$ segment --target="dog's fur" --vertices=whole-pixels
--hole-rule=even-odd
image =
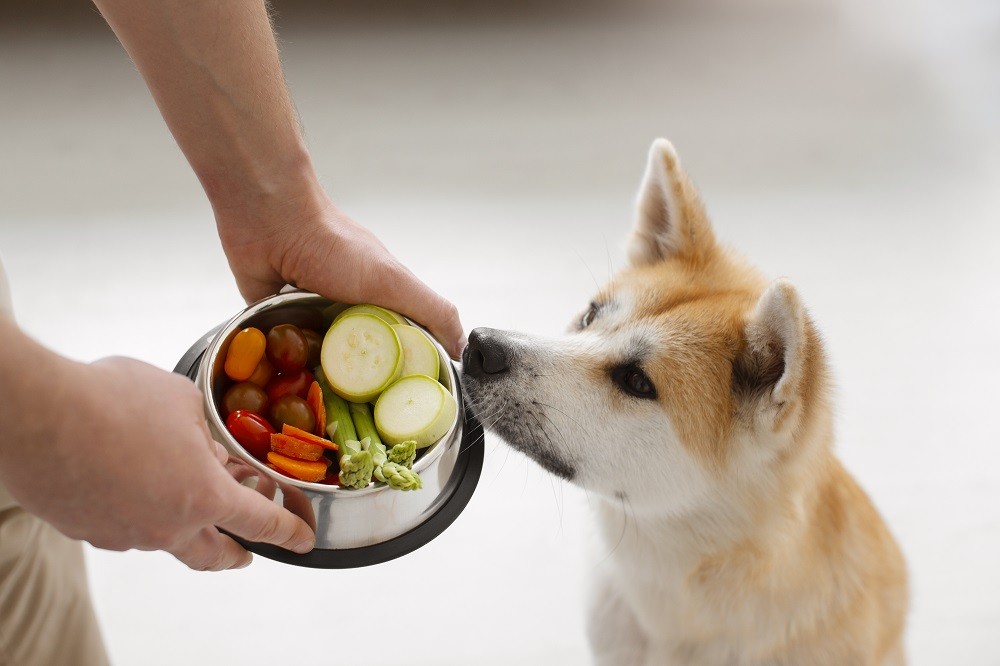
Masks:
[[[829,372],[821,340],[794,287],[784,279],[769,283],[758,271],[717,243],[704,209],[669,142],[658,139],[651,149],[628,250],[630,265],[606,286],[566,336],[552,340],[487,329],[474,330],[464,359],[467,396],[482,420],[515,448],[599,498],[597,517],[606,555],[593,590],[588,633],[597,664],[725,664],[853,665],[905,663],[902,642],[908,600],[905,566],[901,552],[867,496],[834,456]],[[647,388],[641,372],[649,379],[656,395],[635,396]]]

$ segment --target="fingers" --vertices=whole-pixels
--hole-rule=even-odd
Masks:
[[[274,270],[267,267],[266,274],[262,275],[251,274],[249,270],[241,270],[242,267],[230,260],[230,265],[233,271],[239,291],[247,304],[252,304],[264,298],[278,293],[285,283]]]
[[[220,443],[210,439],[212,448],[216,458],[221,464],[226,464],[229,458],[229,454],[225,447]]]
[[[250,487],[270,500],[273,500],[276,494],[277,486],[274,480],[258,470],[251,467],[244,462],[230,457],[225,466],[227,473],[238,483]],[[248,479],[253,479],[253,483],[249,484],[245,483]],[[298,512],[294,512],[299,516]]]
[[[391,285],[384,293],[371,295],[377,301],[381,301],[384,306],[397,311],[426,326],[441,343],[452,358],[459,359],[467,342],[457,308],[449,301],[440,296],[421,281],[410,271],[399,265],[395,273],[382,283]]]
[[[308,552],[314,547],[315,535],[307,523],[297,516],[279,506],[255,490],[232,483],[227,478],[227,498],[224,502],[223,511],[216,521],[218,527],[249,541],[273,544],[280,547],[300,553]]]
[[[280,265],[253,279],[237,270],[239,262],[230,261],[242,293],[248,300],[277,292],[283,285],[270,282],[280,275],[289,282],[336,300],[352,303],[368,302],[395,310],[426,326],[453,358],[459,358],[466,342],[457,308],[426,285],[386,250],[373,234],[337,211],[331,206],[322,213],[327,216],[316,223],[296,228],[296,239],[285,244]]]
[[[176,558],[192,569],[200,571],[220,571],[228,569],[244,568],[252,562],[252,555],[231,538],[222,534],[215,527],[207,527],[200,530],[190,539],[169,550]]]
[[[265,298],[278,294],[280,290],[286,283],[282,280],[270,281],[272,282],[250,281],[246,283],[238,283],[238,287],[242,297],[247,304],[251,305]]]

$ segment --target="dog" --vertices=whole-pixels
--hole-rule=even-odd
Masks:
[[[795,287],[784,278],[771,282],[738,255],[719,244],[698,195],[670,143],[660,138],[652,144],[627,247],[629,262],[576,318],[565,336],[549,339],[485,328],[473,330],[463,356],[463,383],[470,406],[489,429],[548,471],[587,490],[596,500],[596,521],[605,553],[593,581],[587,633],[596,664],[661,666],[675,664],[897,665],[905,663],[903,639],[908,603],[907,578],[903,554],[870,500],[835,456],[830,373],[821,338]]]

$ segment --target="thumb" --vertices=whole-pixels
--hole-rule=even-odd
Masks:
[[[314,547],[315,537],[313,530],[304,520],[270,500],[253,489],[240,485],[227,475],[223,475],[226,487],[221,509],[215,521],[216,526],[233,534],[253,542],[268,543],[299,553],[306,553]]]

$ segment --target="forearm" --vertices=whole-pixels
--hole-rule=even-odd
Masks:
[[[45,471],[31,469],[39,458],[32,450],[45,445],[57,434],[62,415],[69,412],[67,401],[77,399],[82,393],[74,384],[73,375],[80,365],[58,355],[42,346],[23,333],[12,321],[0,316],[0,480],[10,487],[17,484],[12,476],[22,476]]]
[[[217,212],[281,208],[314,196],[319,188],[284,80],[275,40],[264,0],[94,0],[96,4],[124,46],[149,87],[164,118],[207,193]]]
[[[263,541],[302,552],[312,548],[313,538],[309,525],[263,496],[235,482],[222,465],[222,447],[212,441],[203,420],[203,396],[190,380],[132,359],[113,358],[82,365],[51,352],[21,333],[14,324],[0,317],[0,482],[25,509],[44,519],[71,538],[86,540],[97,547],[121,550],[131,548],[167,550],[193,568],[214,570],[246,565],[250,558],[241,546],[219,532],[215,526],[252,541]]]
[[[428,325],[456,357],[464,344],[457,309],[420,282],[373,235],[335,208],[316,178],[286,87],[265,0],[94,0],[142,74],[175,138],[197,174],[212,203],[222,244],[242,295],[250,303],[272,294],[289,283],[336,300],[351,302],[371,301],[400,311]]]

